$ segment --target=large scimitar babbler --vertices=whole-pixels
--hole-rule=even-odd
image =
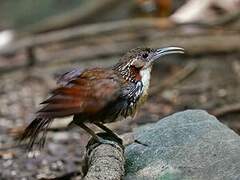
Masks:
[[[41,103],[43,107],[37,112],[35,118],[25,130],[21,138],[21,140],[27,143],[29,149],[32,149],[35,144],[41,148],[42,148],[45,142],[47,130],[54,119],[69,116],[74,116],[71,124],[75,124],[88,132],[97,141],[101,143],[107,143],[106,141],[94,133],[90,128],[85,125],[87,123],[92,123],[94,124],[109,134],[109,135],[119,139],[119,137],[103,124],[114,122],[126,117],[131,116],[133,117],[141,104],[145,102],[148,92],[153,62],[165,55],[179,53],[184,53],[184,49],[177,47],[155,48],[136,48],[129,51],[121,58],[117,64],[112,67],[106,68],[101,68],[97,67],[83,70],[76,69],[66,73],[61,76],[58,81],[58,87],[51,92],[51,96]]]

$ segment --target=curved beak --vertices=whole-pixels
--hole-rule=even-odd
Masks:
[[[165,47],[167,48],[162,48],[156,49],[156,50],[153,55],[152,60],[153,61],[159,58],[160,57],[170,54],[184,54],[184,49],[179,47]]]

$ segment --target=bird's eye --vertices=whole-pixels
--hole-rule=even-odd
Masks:
[[[142,56],[143,58],[147,58],[148,56],[147,52],[146,54],[145,52]]]

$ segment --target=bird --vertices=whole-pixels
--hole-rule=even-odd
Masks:
[[[74,69],[61,75],[57,81],[57,87],[51,91],[48,98],[39,105],[43,106],[37,111],[33,120],[25,129],[20,139],[20,142],[24,142],[31,151],[34,147],[43,148],[46,141],[47,130],[55,118],[61,118],[69,116],[74,116],[70,124],[73,124],[83,129],[92,136],[92,138],[98,142],[103,142],[105,141],[86,125],[88,123],[96,125],[109,135],[122,140],[114,132],[105,125],[105,123],[115,122],[128,117],[134,117],[138,109],[147,99],[151,75],[151,70],[154,62],[164,56],[169,54],[184,53],[184,49],[180,47],[172,47],[156,48],[140,47],[129,50],[126,54],[122,56],[116,64],[110,67],[103,68],[99,67],[88,68],[83,70],[81,69]]]

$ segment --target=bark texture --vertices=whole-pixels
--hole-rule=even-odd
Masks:
[[[85,175],[84,180],[95,180],[99,179],[110,180],[120,180],[124,174],[124,161],[125,163],[124,154],[124,148],[122,145],[122,143],[117,140],[110,137],[105,133],[101,133],[100,136],[110,142],[108,143],[100,144],[92,139],[89,142],[87,146],[87,152],[85,158],[86,162],[86,166],[84,170],[85,171]]]

